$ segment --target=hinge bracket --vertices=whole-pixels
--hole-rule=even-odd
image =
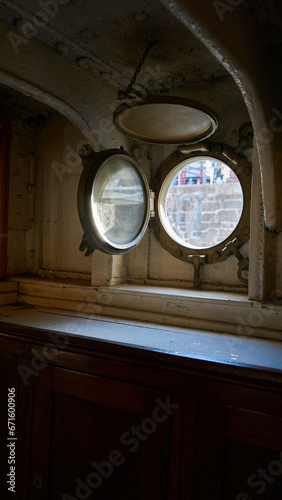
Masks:
[[[92,255],[95,249],[91,246],[88,240],[86,233],[84,233],[82,239],[81,243],[79,247],[79,250],[83,252],[85,251],[85,256],[87,256],[87,257]]]
[[[242,276],[242,272],[248,270],[249,266],[249,258],[244,256],[240,253],[239,249],[242,245],[242,244],[239,238],[235,238],[228,243],[226,245],[222,250],[222,254],[223,253],[227,256],[234,254],[235,256],[238,260],[238,271],[237,275],[239,280],[243,283],[247,284],[248,283],[248,279]]]
[[[193,255],[188,255],[188,262],[192,263],[194,266],[194,287],[197,288],[199,287],[199,280],[200,266],[205,263],[207,257],[206,254],[202,255],[199,255],[195,254]]]
[[[155,217],[155,192],[152,190],[150,190],[150,218]]]

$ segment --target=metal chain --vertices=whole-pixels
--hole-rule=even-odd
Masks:
[[[137,66],[133,76],[130,81],[130,83],[125,91],[127,95],[128,93],[129,95],[132,90],[132,87],[135,82],[138,75],[141,70],[142,67],[149,52],[153,46],[156,42],[157,41],[153,40],[147,46]]]

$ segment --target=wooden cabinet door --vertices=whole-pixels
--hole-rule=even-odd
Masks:
[[[26,360],[20,357],[0,352],[0,371],[1,375],[0,382],[0,478],[0,499],[28,500],[28,485],[29,453],[32,415],[33,377],[27,379],[25,375]]]
[[[159,390],[92,375],[59,368],[46,367],[35,380],[32,445],[29,499],[58,499],[67,500],[92,498],[103,500],[114,498],[118,500],[159,500],[164,500],[167,496],[168,456],[170,429],[170,418],[173,410],[168,393]]]
[[[282,497],[282,416],[264,413],[208,401],[199,401],[197,409],[197,420],[195,442],[193,487],[192,499],[197,500],[208,498],[215,500],[277,500]]]

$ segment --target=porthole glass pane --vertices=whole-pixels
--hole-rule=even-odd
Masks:
[[[242,214],[244,201],[242,188],[238,178],[234,172],[229,166],[215,158],[202,156],[192,158],[181,163],[168,176],[163,184],[160,194],[159,205],[161,222],[169,235],[177,242],[186,247],[198,249],[210,248],[217,245],[229,237],[238,224]]]
[[[93,218],[100,235],[107,242],[116,247],[130,245],[139,234],[143,226],[147,211],[147,203],[144,182],[136,167],[129,161],[121,156],[115,155],[106,160],[97,173],[92,191],[91,204]]]

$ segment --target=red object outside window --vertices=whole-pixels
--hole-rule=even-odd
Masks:
[[[0,114],[0,280],[6,275],[8,258],[7,253],[8,227],[9,190],[9,178],[10,156],[11,136],[12,138],[11,123],[7,118]]]
[[[180,177],[180,183],[181,185],[185,185],[186,183],[186,172],[183,170],[185,169],[181,170]]]

